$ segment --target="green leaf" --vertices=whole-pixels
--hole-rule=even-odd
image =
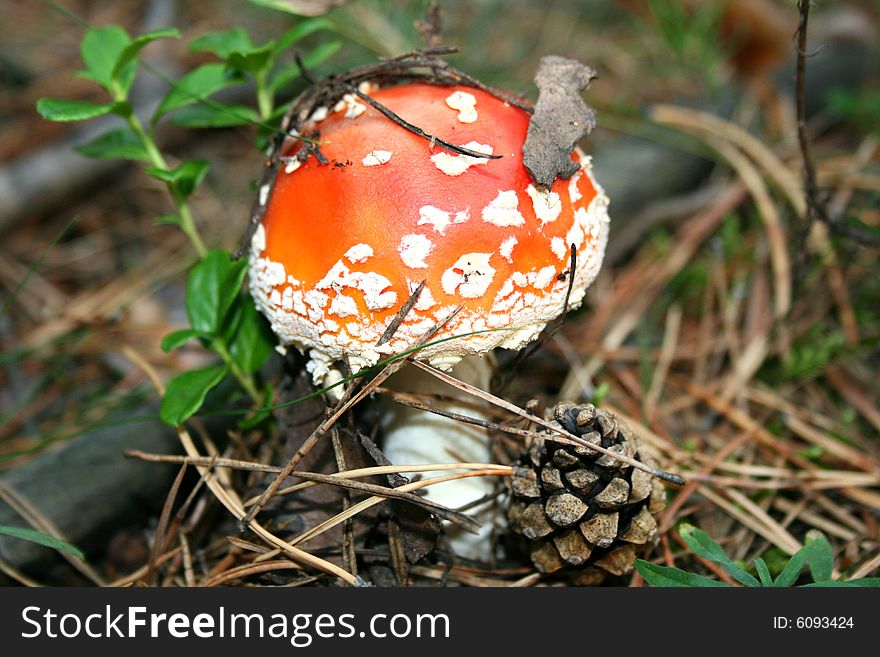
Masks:
[[[241,430],[246,431],[254,428],[271,416],[271,410],[258,410],[251,415],[241,420],[237,423],[237,427]],[[264,405],[268,405],[267,401]]]
[[[841,588],[846,587],[880,587],[880,578],[860,578],[857,579],[841,581],[837,580],[831,580],[815,582],[804,585],[798,588],[833,587],[837,587]]]
[[[880,228],[864,222],[859,218],[855,216],[848,216],[844,221],[845,225],[858,230],[863,231],[879,239],[880,239]]]
[[[773,580],[765,561],[759,556],[754,562],[762,587],[773,587]]]
[[[241,369],[250,374],[257,372],[269,356],[274,348],[265,322],[261,314],[257,310],[250,295],[239,295],[236,302],[241,314],[238,325],[233,337],[229,342],[229,351],[235,361]]]
[[[635,564],[637,570],[649,585],[656,587],[698,587],[702,588],[715,587],[729,587],[730,585],[724,582],[712,579],[693,573],[689,573],[679,569],[659,565],[640,559],[636,559]]]
[[[251,50],[254,46],[245,30],[241,28],[234,28],[226,31],[211,33],[198,38],[191,42],[189,48],[192,53],[205,52],[210,52],[225,60],[234,52],[245,52]]]
[[[760,587],[759,581],[732,561],[720,546],[703,531],[689,524],[682,524],[679,529],[679,533],[694,553],[703,558],[721,565],[735,580],[748,587]]]
[[[806,552],[807,548],[805,547],[796,552],[781,571],[774,582],[774,586],[779,587],[792,587],[798,578],[803,567],[806,561]]]
[[[595,388],[593,395],[592,402],[596,407],[601,406],[604,399],[610,391],[610,384],[606,381],[604,381]]]
[[[81,100],[46,98],[38,99],[36,107],[39,114],[44,118],[51,121],[80,121],[95,118],[113,112],[116,107],[116,103],[97,103]]]
[[[156,218],[155,223],[157,225],[165,225],[182,226],[182,221],[179,215],[175,214],[162,214]]]
[[[129,35],[121,26],[105,26],[88,29],[82,40],[80,48],[85,70],[78,73],[77,77],[92,80],[113,94],[113,88],[114,70],[117,62],[131,42]]]
[[[311,69],[319,65],[338,51],[342,44],[342,41],[334,41],[321,44],[312,50],[303,57],[303,64],[307,70]],[[269,86],[272,91],[277,91],[301,75],[300,67],[294,64],[283,68],[277,71],[272,77]]]
[[[252,73],[256,73],[268,67],[271,63],[273,56],[274,42],[270,41],[262,46],[245,51],[235,51],[230,53],[226,58],[227,66],[234,70],[244,71]]]
[[[172,123],[181,127],[196,128],[220,128],[260,122],[259,115],[250,107],[235,105],[196,105],[183,108],[172,116]]]
[[[246,272],[246,262],[242,260],[234,262],[230,260],[228,253],[221,250],[212,250],[190,272],[187,284],[186,303],[187,312],[193,329],[206,334],[218,334],[231,307],[238,295]]]
[[[271,411],[267,410],[260,410],[242,420],[237,423],[237,428],[244,431],[252,429],[271,416]]]
[[[69,543],[46,534],[30,529],[4,525],[0,525],[0,534],[29,541],[35,543],[70,554],[81,560],[86,559],[82,551]]]
[[[76,152],[88,157],[96,158],[123,159],[142,161],[149,161],[149,156],[140,139],[136,134],[127,128],[124,128],[108,132],[85,144],[75,147]]]
[[[147,174],[172,185],[177,192],[185,198],[189,196],[203,180],[210,166],[209,161],[199,160],[189,160],[174,169],[169,170],[153,167],[148,167],[144,169]]]
[[[209,96],[219,90],[243,82],[242,77],[235,72],[227,70],[224,64],[217,62],[213,62],[198,67],[180,79],[165,97],[154,115],[154,121],[160,116],[170,111],[195,103]]]
[[[146,33],[135,38],[122,51],[116,61],[112,71],[112,78],[118,82],[123,90],[127,91],[134,77],[133,72],[136,67],[135,59],[142,48],[156,40],[164,38],[180,38],[180,32],[175,28],[163,28]],[[133,73],[128,73],[130,68]]]
[[[160,406],[160,417],[164,423],[177,426],[182,423],[193,415],[201,408],[208,392],[222,381],[228,371],[228,367],[223,364],[200,369],[189,371],[175,377],[168,385]]]
[[[332,30],[333,26],[330,22],[322,18],[313,18],[315,19],[306,20],[296,25],[279,38],[274,47],[275,54],[280,53],[306,37],[321,30]]]
[[[805,545],[793,555],[775,581],[775,586],[788,587],[793,586],[799,576],[804,565],[808,563],[814,582],[825,582],[830,581],[833,567],[833,555],[831,546],[826,537],[820,531],[812,530],[807,533]]]
[[[175,331],[165,336],[161,342],[161,348],[166,353],[181,346],[190,340],[201,337],[205,337],[202,333],[190,328]]]
[[[825,535],[817,530],[811,530],[806,533],[805,546],[807,553],[807,560],[813,579],[816,582],[831,580],[834,561],[832,546]]]

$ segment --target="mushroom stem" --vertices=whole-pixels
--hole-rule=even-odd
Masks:
[[[490,461],[490,447],[488,434],[484,428],[464,423],[426,411],[390,403],[383,419],[383,451],[391,462],[398,465]],[[452,549],[457,556],[484,561],[490,560],[493,555],[490,537],[495,521],[492,505],[476,510],[474,517],[481,524],[478,534],[466,532],[455,526],[447,525],[446,532]],[[431,486],[427,490],[427,499],[456,510],[495,493],[496,477],[472,477]],[[448,385],[411,365],[407,365],[389,380],[389,386],[403,392],[448,395],[453,392]],[[479,388],[487,389],[493,369],[491,357],[469,356],[461,360],[451,371],[455,377]],[[431,401],[432,406],[444,411],[463,414],[482,419],[488,419],[488,414],[454,401]],[[429,472],[421,476],[428,478],[440,473]]]

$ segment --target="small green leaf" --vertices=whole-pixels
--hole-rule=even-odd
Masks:
[[[330,22],[322,18],[313,18],[315,19],[306,20],[296,25],[279,38],[274,47],[275,53],[280,53],[306,37],[321,30],[332,30],[333,26]]]
[[[831,580],[834,561],[832,546],[825,535],[817,530],[811,530],[807,532],[805,540],[805,546],[808,550],[807,557],[807,561],[814,581],[817,582]]]
[[[696,555],[719,564],[736,580],[747,587],[760,587],[759,581],[732,561],[720,546],[703,531],[689,524],[682,524],[679,529],[679,533]]]
[[[175,28],[164,28],[152,31],[139,36],[130,42],[122,51],[116,61],[112,71],[112,78],[120,82],[123,89],[127,91],[131,83],[127,78],[128,74],[127,69],[134,61],[141,49],[153,41],[164,38],[180,38],[180,32]]]
[[[175,214],[164,214],[157,217],[155,221],[155,225],[171,225],[180,227],[182,225],[182,221],[179,215]]]
[[[78,121],[90,119],[111,113],[116,108],[116,103],[97,103],[81,100],[46,98],[38,99],[36,107],[39,114],[47,120],[63,122],[68,121]]]
[[[307,70],[311,69],[319,65],[338,51],[342,44],[341,40],[321,44],[312,50],[303,57],[303,64]],[[277,71],[272,77],[269,86],[272,91],[277,91],[301,75],[300,67],[294,64],[283,68]]]
[[[773,587],[773,580],[765,561],[759,556],[755,561],[755,567],[762,586],[765,587]]]
[[[149,161],[149,156],[139,137],[129,129],[124,128],[105,133],[92,141],[82,145],[75,147],[76,152],[88,157],[96,158],[123,159],[142,161]]]
[[[793,586],[799,576],[804,565],[808,563],[814,582],[825,582],[830,580],[833,567],[833,555],[831,546],[826,537],[820,531],[812,530],[807,533],[805,545],[794,554],[776,579],[775,586],[788,587]]]
[[[774,582],[774,586],[779,587],[792,587],[798,578],[803,567],[806,561],[806,548],[802,548],[794,554],[779,574]]]
[[[181,346],[187,342],[195,338],[204,337],[201,333],[193,329],[189,328],[175,331],[163,337],[161,344],[161,348],[166,353]]]
[[[196,330],[205,334],[218,334],[231,307],[239,293],[246,271],[246,264],[244,260],[233,262],[224,250],[212,250],[190,272],[187,283],[186,306],[191,325]]]
[[[610,384],[606,381],[604,381],[595,388],[593,395],[592,402],[596,407],[601,406],[604,399],[610,391]]]
[[[122,54],[131,42],[129,35],[121,26],[105,26],[88,29],[82,40],[80,48],[85,70],[78,73],[77,77],[92,80],[113,94],[113,86],[114,70],[117,62]]]
[[[817,461],[823,457],[825,453],[825,449],[819,445],[812,445],[797,452],[797,455],[807,460]]]
[[[144,169],[147,174],[172,185],[177,192],[185,198],[189,196],[203,180],[210,166],[209,162],[202,160],[189,160],[174,169],[169,170],[153,167],[148,167]]]
[[[635,564],[637,570],[647,583],[653,587],[698,587],[702,588],[717,587],[729,587],[730,585],[724,582],[708,578],[694,573],[690,573],[679,569],[659,565],[640,559],[636,559]]]
[[[201,408],[208,392],[222,381],[228,371],[228,367],[223,364],[202,369],[189,371],[175,377],[168,385],[160,406],[160,417],[164,423],[177,426],[182,423],[193,415]]]
[[[260,410],[242,420],[237,423],[237,427],[241,430],[246,431],[254,428],[266,419],[271,417],[271,411],[265,410]]]
[[[876,238],[880,239],[880,228],[864,222],[859,218],[855,216],[847,216],[843,223],[848,226],[857,230],[862,231],[874,236]]]
[[[206,175],[210,167],[210,162],[202,160],[188,160],[181,165],[174,171],[177,175],[176,185],[178,190],[184,197],[188,197],[201,183]]]
[[[236,105],[196,105],[183,108],[172,116],[171,122],[178,126],[192,128],[221,128],[261,122],[259,116],[252,108]]]
[[[205,52],[210,52],[225,60],[234,52],[245,52],[251,50],[254,46],[245,30],[241,28],[235,28],[225,31],[207,34],[192,41],[189,48],[192,53]]]
[[[46,534],[30,529],[4,525],[0,525],[0,534],[29,541],[54,549],[66,552],[81,560],[86,559],[82,551],[69,543]]]
[[[861,578],[843,581],[835,580],[831,580],[815,582],[804,585],[798,588],[805,588],[809,587],[813,588],[818,587],[836,587],[840,588],[847,587],[880,587],[880,578]]]
[[[250,374],[257,372],[272,352],[274,344],[270,337],[265,321],[254,305],[252,298],[248,295],[239,295],[235,304],[241,308],[237,329],[229,343],[229,351],[235,361],[241,369]]]
[[[245,51],[235,51],[230,53],[226,59],[227,65],[230,69],[255,73],[264,69],[270,65],[273,55],[274,42],[270,41],[262,46]]]
[[[243,82],[242,77],[235,72],[227,70],[223,63],[213,62],[198,67],[180,79],[165,97],[154,115],[154,119],[168,112],[197,102],[209,96],[219,90]]]

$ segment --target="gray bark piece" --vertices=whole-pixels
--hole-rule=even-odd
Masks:
[[[534,113],[530,119],[526,141],[523,146],[523,162],[536,184],[549,189],[557,178],[568,179],[579,170],[580,164],[571,159],[571,154],[577,144],[592,130],[596,123],[595,112],[583,101],[580,94],[596,76],[596,72],[578,61],[556,56],[546,56],[541,59],[535,79],[539,94]]]
[[[181,451],[175,430],[155,420],[141,423],[125,423],[91,432],[20,466],[2,476],[2,481],[26,499],[58,527],[64,538],[86,552],[96,548],[120,526],[134,526],[161,507],[178,466],[152,463],[126,458],[122,452],[127,449],[137,449],[150,452],[173,453]],[[31,542],[0,535],[0,559],[18,569],[31,570],[59,560],[54,551]],[[24,520],[11,508],[0,500],[0,525],[27,526]]]

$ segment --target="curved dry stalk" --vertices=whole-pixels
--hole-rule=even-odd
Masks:
[[[744,525],[790,555],[798,551],[802,546],[781,524],[774,519],[763,509],[746,496],[733,489],[728,489],[724,491],[727,497],[707,486],[701,485],[699,489],[700,494],[704,496]]]
[[[650,418],[654,416],[659,399],[664,386],[666,376],[669,371],[679,339],[679,334],[681,329],[682,309],[680,303],[671,305],[666,316],[664,332],[657,364],[652,377],[650,385],[644,399],[645,417]]]
[[[336,576],[353,586],[357,585],[356,578],[339,566],[290,545],[267,530],[256,521],[252,520],[245,525],[266,541],[290,555],[292,559],[302,564]],[[205,466],[196,466],[200,474],[206,477],[206,482],[212,492],[221,504],[239,521],[244,521],[246,513],[237,494],[224,488],[217,479],[210,474]],[[191,437],[185,428],[181,426],[177,428],[179,437],[187,453],[192,456],[200,456]]]
[[[0,499],[4,502],[36,530],[60,540],[65,540],[59,528],[27,499],[11,486],[0,479]],[[86,562],[63,550],[57,552],[78,571],[88,579],[98,586],[104,586],[105,582],[101,575]]]
[[[17,569],[7,563],[2,559],[0,559],[0,571],[13,580],[29,588],[41,588],[46,586],[32,579]]]
[[[289,477],[298,478],[316,476],[321,478],[303,482],[280,490],[277,495],[294,492],[324,483],[336,486],[338,480],[349,480],[365,477],[404,473],[416,473],[446,470],[487,470],[503,469],[509,466],[491,463],[462,463],[447,463],[374,466],[349,470],[330,474],[321,474],[299,471],[292,471]],[[282,472],[281,467],[228,458],[198,457],[146,453],[139,450],[125,450],[126,456],[152,462],[171,463],[272,473]],[[255,496],[243,502],[243,506],[247,507],[255,503],[259,496]]]
[[[738,149],[730,145],[730,143],[714,136],[707,136],[705,141],[728,162],[748,189],[754,200],[760,216],[765,226],[770,245],[771,261],[774,274],[775,304],[774,316],[777,320],[783,318],[788,312],[791,306],[791,270],[785,236],[779,213],[760,174],[750,160]]]
[[[386,497],[374,496],[352,505],[349,509],[330,518],[301,534],[290,542],[289,546],[294,546],[321,534],[363,511],[384,501]],[[445,475],[400,486],[396,490],[407,492],[418,490],[439,483],[477,476],[514,476],[514,471],[513,467],[502,466],[492,469],[479,470],[451,475]],[[278,550],[273,551],[257,557],[253,562],[258,562],[277,556]]]
[[[600,370],[608,358],[608,353],[620,348],[642,320],[643,315],[658,296],[662,287],[694,257],[701,244],[713,234],[728,214],[739,206],[747,196],[747,189],[738,181],[727,186],[708,207],[692,217],[676,234],[674,246],[666,258],[657,262],[634,267],[616,281],[610,300],[599,309],[591,323],[592,327],[586,336],[579,340],[579,345],[592,354],[580,367],[577,373],[570,372],[560,388],[559,399],[580,398],[582,393],[579,379],[592,377]]]
[[[709,113],[666,105],[659,105],[651,109],[650,116],[657,123],[673,127],[700,137],[729,163],[746,186],[753,198],[766,228],[771,247],[771,258],[774,274],[776,299],[774,316],[778,319],[786,315],[791,305],[790,265],[779,213],[773,202],[760,174],[745,153],[762,165],[764,170],[785,192],[797,210],[804,205],[803,197],[796,180],[781,160],[743,128]]]
[[[751,490],[796,490],[803,491],[830,490],[848,487],[874,487],[880,483],[880,478],[867,474],[853,473],[853,477],[819,481],[811,481],[803,478],[754,480],[729,476],[698,473],[689,473],[689,479],[695,482],[709,483],[718,486]]]
[[[773,501],[773,507],[788,514],[785,520],[797,518],[801,522],[820,530],[829,535],[845,541],[852,541],[859,538],[859,533],[846,528],[814,511],[809,510],[806,505],[810,500],[806,497],[796,503],[782,497],[776,497]]]
[[[260,496],[256,503],[250,507],[242,521],[249,524],[277,491],[299,462],[335,424],[341,416],[373,392],[375,388],[405,365],[409,359],[399,358],[389,362],[376,374],[374,378],[356,393],[353,393],[355,385],[360,381],[360,377],[353,379],[346,388],[345,393],[332,412],[312,433],[289,459],[287,463]],[[465,307],[460,305],[424,333],[415,343],[414,348],[422,347]]]
[[[377,466],[351,470],[330,476],[340,479],[350,479],[371,476],[407,473],[415,473],[452,470],[498,470],[508,467],[497,464],[468,463],[438,463],[434,464]],[[276,491],[276,496],[290,494],[313,486],[320,485],[320,482],[306,481]],[[256,496],[244,502],[246,507],[256,501]]]
[[[869,575],[874,571],[880,568],[880,551],[875,556],[866,562],[851,574],[848,579],[857,579],[865,577]]]
[[[329,474],[299,471],[291,471],[289,476],[306,480],[310,485],[325,484],[385,497],[391,499],[398,499],[422,507],[440,517],[463,527],[471,526],[472,521],[468,517],[429,500],[403,492],[399,489],[357,481],[360,476],[368,476],[376,473],[362,474],[358,472],[358,476],[339,476],[344,472],[356,472],[354,471],[342,471],[336,474]],[[144,460],[173,461],[200,465],[207,468],[214,468],[217,464],[217,459],[194,459],[182,457],[164,457],[160,455],[156,458],[135,450],[127,451],[127,455],[147,458]],[[280,472],[283,468],[266,466],[266,468],[256,467],[243,468],[250,471],[267,469],[271,472]],[[258,502],[259,495],[242,504],[244,508]],[[429,471],[428,466],[418,466],[419,471]],[[480,464],[481,468],[496,467],[491,464]],[[246,462],[234,462],[240,464],[259,466]],[[399,468],[392,468],[392,472],[401,472]],[[304,487],[296,487],[297,491]]]
[[[302,564],[336,576],[353,586],[358,584],[357,579],[345,570],[334,564],[288,544],[264,528],[255,521],[251,520],[246,522],[246,526],[268,543],[289,554],[292,559]],[[227,489],[213,475],[209,466],[195,465],[197,470],[219,502],[240,522],[245,521],[247,514],[236,492]],[[151,365],[138,353],[127,346],[125,352],[127,357],[142,368],[156,385],[160,394],[164,394],[164,388]],[[195,458],[202,458],[189,433],[182,424],[177,427],[178,436],[188,456]]]
[[[758,165],[762,171],[783,193],[798,216],[805,217],[808,211],[808,206],[804,186],[794,171],[789,167],[769,148],[743,127],[708,112],[661,103],[651,108],[649,117],[656,122],[697,136],[714,135],[735,145]],[[848,337],[852,343],[857,342],[857,327],[853,317],[848,292],[841,273],[837,256],[830,242],[828,226],[824,223],[813,223],[809,229],[808,247],[819,257],[829,276],[829,286],[840,312]]]
[[[763,142],[739,125],[708,112],[666,104],[659,104],[652,107],[649,113],[650,118],[655,122],[693,134],[713,134],[736,145],[760,166],[763,172],[782,190],[797,213],[802,216],[806,209],[802,186],[796,174],[769,148]]]
[[[239,579],[252,575],[281,570],[302,570],[301,564],[290,560],[278,560],[255,564],[247,564],[233,568],[202,581],[198,586],[205,587],[213,587],[218,586],[232,580]]]
[[[484,400],[554,432],[559,436],[548,438],[555,441],[584,447],[635,467],[663,480],[680,485],[684,485],[685,481],[681,476],[671,473],[662,471],[647,465],[635,459],[591,443],[551,423],[520,408],[514,404],[464,382],[427,364],[414,360],[409,360],[412,364],[450,385]]]
[[[107,584],[108,587],[119,588],[130,587],[136,582],[143,579],[147,574],[151,564],[146,564],[133,572]],[[164,553],[156,559],[154,566],[158,567],[178,555],[182,550],[181,546],[177,546]]]

